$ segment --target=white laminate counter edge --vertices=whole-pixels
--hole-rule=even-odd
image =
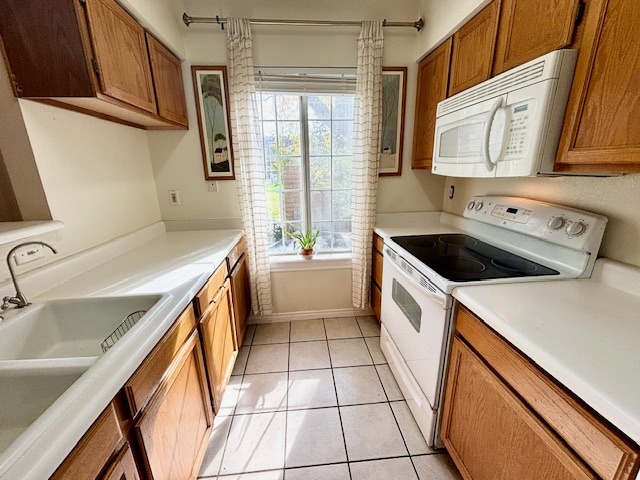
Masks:
[[[87,250],[71,255],[37,269],[21,274],[19,266],[16,270],[20,286],[29,299],[40,295],[55,286],[62,284],[72,278],[88,271],[116,257],[144,244],[165,233],[165,223],[157,222],[148,226],[117,238]],[[10,279],[0,284],[0,295],[11,295],[15,293]]]
[[[66,457],[102,411],[127,381],[216,269],[221,264],[242,235],[242,230],[221,231],[219,235],[193,232],[172,233],[153,236],[155,249],[171,248],[178,244],[184,250],[184,245],[189,246],[189,234],[200,239],[192,243],[198,254],[180,258],[179,266],[193,266],[185,277],[180,277],[169,292],[164,292],[161,299],[132,330],[137,328],[137,334],[123,337],[116,345],[96,361],[90,369],[79,379],[26,431],[6,450],[0,454],[0,480],[47,479]],[[108,279],[111,273],[110,262],[106,261],[104,265],[71,281],[70,286],[81,280],[100,282],[100,271],[105,272]],[[134,250],[125,256],[112,259],[118,267],[128,263],[129,258],[141,256]],[[58,292],[65,293],[65,286],[56,288]],[[158,246],[166,238],[167,247]],[[156,287],[151,277],[151,289]],[[203,243],[211,246],[202,248]],[[175,235],[181,235],[177,241]],[[110,246],[115,251],[117,246]],[[143,251],[148,250],[141,245]]]

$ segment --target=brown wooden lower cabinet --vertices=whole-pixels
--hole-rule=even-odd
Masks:
[[[464,479],[483,480],[597,479],[612,480],[634,480],[640,466],[640,447],[613,429],[593,411],[579,401],[465,308],[459,308],[446,388],[441,431],[441,437]]]
[[[230,289],[230,280],[227,279],[208,308],[202,315],[199,326],[203,340],[203,347],[206,360],[209,383],[215,412],[218,412],[224,391],[234,365],[238,350],[236,343],[235,323],[233,315],[233,308]]]
[[[141,480],[137,470],[134,458],[128,445],[126,443],[110,467],[102,478],[102,480]]]
[[[373,240],[372,258],[371,289],[371,306],[378,321],[381,322],[381,297],[383,261],[383,255],[384,241],[380,236],[374,233]]]
[[[246,331],[251,310],[251,296],[249,280],[249,271],[245,253],[238,260],[229,277],[231,282],[231,291],[233,303],[233,310],[235,321],[238,346],[242,345]]]
[[[172,365],[164,387],[158,390],[154,397],[144,409],[135,427],[148,477],[154,480],[183,480],[196,478],[210,435],[213,420],[198,333],[195,330],[176,358]]]

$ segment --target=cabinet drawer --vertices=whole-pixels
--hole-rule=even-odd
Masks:
[[[229,271],[226,262],[223,262],[220,266],[209,279],[205,285],[196,296],[196,314],[199,318],[203,314],[218,292],[223,287]]]
[[[372,270],[372,278],[378,287],[382,286],[383,257],[381,253],[375,250],[373,251]]]
[[[174,358],[196,327],[196,321],[193,306],[189,305],[175,323],[150,354],[141,366],[134,374],[125,386],[128,402],[133,416],[135,417],[162,383]]]
[[[242,237],[236,245],[229,254],[227,258],[227,263],[228,271],[231,272],[238,261],[243,254],[246,253],[246,244],[245,237]]]
[[[77,478],[88,479],[95,479],[124,440],[118,417],[113,404],[111,402],[105,409],[51,478],[53,480],[73,479]]]
[[[373,248],[382,254],[384,246],[384,242],[382,238],[378,235],[374,233],[373,240]]]
[[[548,423],[579,456],[601,477],[606,480],[627,479],[635,471],[640,460],[638,449],[629,441],[620,437],[589,410],[576,400],[545,373],[539,369],[529,360],[509,345],[470,312],[461,307],[457,316],[456,330],[511,388],[543,419]]]

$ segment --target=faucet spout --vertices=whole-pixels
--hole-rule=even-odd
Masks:
[[[8,253],[6,259],[7,264],[16,293],[14,297],[4,297],[0,309],[4,310],[8,309],[11,305],[15,305],[16,308],[22,308],[30,304],[25,296],[20,289],[15,272],[10,260],[14,253],[20,248],[31,245],[40,245],[49,248],[54,255],[58,253],[56,249],[47,243],[40,241],[31,241],[29,242],[25,242],[18,245],[11,249]]]

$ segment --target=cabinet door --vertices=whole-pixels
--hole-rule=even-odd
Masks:
[[[640,2],[620,0],[596,0],[590,4],[586,16],[583,37],[556,162],[554,170],[574,172],[588,171],[611,172],[640,172],[640,97],[637,93],[640,80],[640,42],[634,40],[640,20]]]
[[[452,40],[451,37],[419,63],[418,82],[414,128],[412,163],[412,169],[431,169],[435,134],[435,127],[437,104],[447,97]]]
[[[230,276],[231,284],[231,291],[233,303],[233,310],[235,321],[237,337],[237,346],[242,345],[251,309],[251,297],[249,279],[249,272],[246,260],[246,255],[243,254]]]
[[[465,478],[476,480],[535,480],[546,479],[563,480],[596,478],[589,470],[491,371],[457,336],[454,340],[448,377],[441,433],[444,442],[458,468]]]
[[[233,314],[233,307],[230,292],[230,280],[226,279],[223,287],[212,301],[209,307],[204,313],[200,322],[200,330],[202,334],[204,351],[210,387],[216,414],[219,408],[220,403],[234,364],[237,352],[235,328]]]
[[[152,72],[158,110],[160,116],[181,125],[187,126],[188,122],[183,80],[180,60],[152,36],[146,31],[147,43]]]
[[[167,372],[168,376],[166,386],[155,395],[148,405],[144,408],[135,428],[140,442],[140,449],[145,461],[148,477],[154,480],[184,480],[196,478],[210,436],[212,417],[198,333],[194,332],[182,348]]]
[[[572,41],[580,0],[552,0],[548,1],[532,0],[503,0],[500,19],[493,74],[496,75],[554,50],[567,47]]]
[[[454,34],[449,87],[448,94],[451,96],[490,78],[492,69],[498,23],[500,0],[494,0],[472,19]]]
[[[129,447],[128,442],[122,449],[106,473],[102,478],[102,480],[140,480],[133,456]]]
[[[156,113],[156,105],[144,29],[121,7],[113,0],[87,0],[86,4],[91,37],[99,73],[99,79],[102,92],[110,97],[124,102],[152,113]]]

